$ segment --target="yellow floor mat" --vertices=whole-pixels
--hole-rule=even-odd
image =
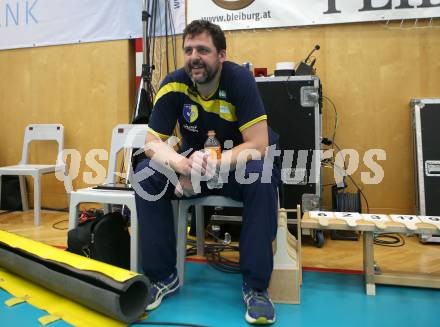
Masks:
[[[52,292],[40,286],[23,279],[0,267],[0,287],[14,296],[4,303],[9,306],[17,305],[22,302],[26,302],[38,308],[48,312],[49,314],[40,318],[40,323],[44,325],[57,320],[61,319],[75,326],[94,327],[100,327],[104,326],[109,327],[126,326],[125,324],[111,318],[98,313],[62,296]]]

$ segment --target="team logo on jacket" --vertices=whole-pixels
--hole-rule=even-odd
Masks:
[[[219,98],[225,100],[226,98],[226,91],[222,90],[219,90]]]
[[[185,120],[189,123],[192,123],[196,121],[198,117],[198,110],[196,105],[188,104],[184,104],[183,109],[183,116]]]

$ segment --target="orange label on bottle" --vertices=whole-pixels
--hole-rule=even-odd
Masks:
[[[214,158],[218,160],[221,159],[221,148],[219,147],[206,147],[205,150],[209,153],[211,158]]]

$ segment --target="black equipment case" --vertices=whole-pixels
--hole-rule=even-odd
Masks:
[[[413,140],[414,148],[416,190],[416,206],[418,215],[427,216],[440,216],[440,147],[439,143],[440,139],[440,99],[414,99],[411,101]]]
[[[321,151],[322,117],[321,113],[322,103],[322,92],[319,77],[315,76],[277,76],[275,77],[257,77],[256,82],[266,110],[269,125],[280,137],[281,159],[284,163],[282,169],[283,186],[280,192],[280,206],[289,209],[296,209],[297,204],[301,204],[303,209],[302,198],[303,194],[311,195],[320,205],[321,189]],[[227,224],[233,224],[241,221],[242,208],[213,208],[205,207],[204,215],[211,217],[211,221],[216,221]],[[302,230],[306,234],[312,234],[315,244],[320,247],[324,244],[324,237],[322,231],[314,231]],[[289,213],[288,224],[296,224],[294,213]],[[230,229],[234,230],[232,226],[225,226],[231,234]]]
[[[282,170],[283,190],[281,206],[285,208],[296,208],[296,204],[301,204],[302,194],[315,194],[317,198],[321,196],[321,151],[322,116],[321,112],[322,104],[322,91],[319,76],[275,76],[273,77],[257,77],[256,81],[267,113],[269,126],[280,135],[281,158],[283,163]]]

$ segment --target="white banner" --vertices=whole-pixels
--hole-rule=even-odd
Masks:
[[[223,29],[228,30],[310,25],[387,20],[440,17],[440,0],[187,0],[188,4],[187,8],[188,22],[197,19],[204,19],[220,25]]]
[[[183,33],[183,31],[186,25],[185,1],[186,0],[168,0],[166,1],[170,1],[171,14],[172,16],[175,34],[179,34]]]
[[[142,36],[142,0],[0,0],[0,49],[5,49],[75,43],[133,38]]]
[[[168,35],[181,34],[184,29],[186,24],[185,17],[185,0],[156,0],[157,7],[153,9],[154,0],[149,1],[150,6],[147,11],[151,14],[150,20],[153,16],[153,11],[155,14],[155,36],[163,36],[167,33],[166,27],[168,24]]]

